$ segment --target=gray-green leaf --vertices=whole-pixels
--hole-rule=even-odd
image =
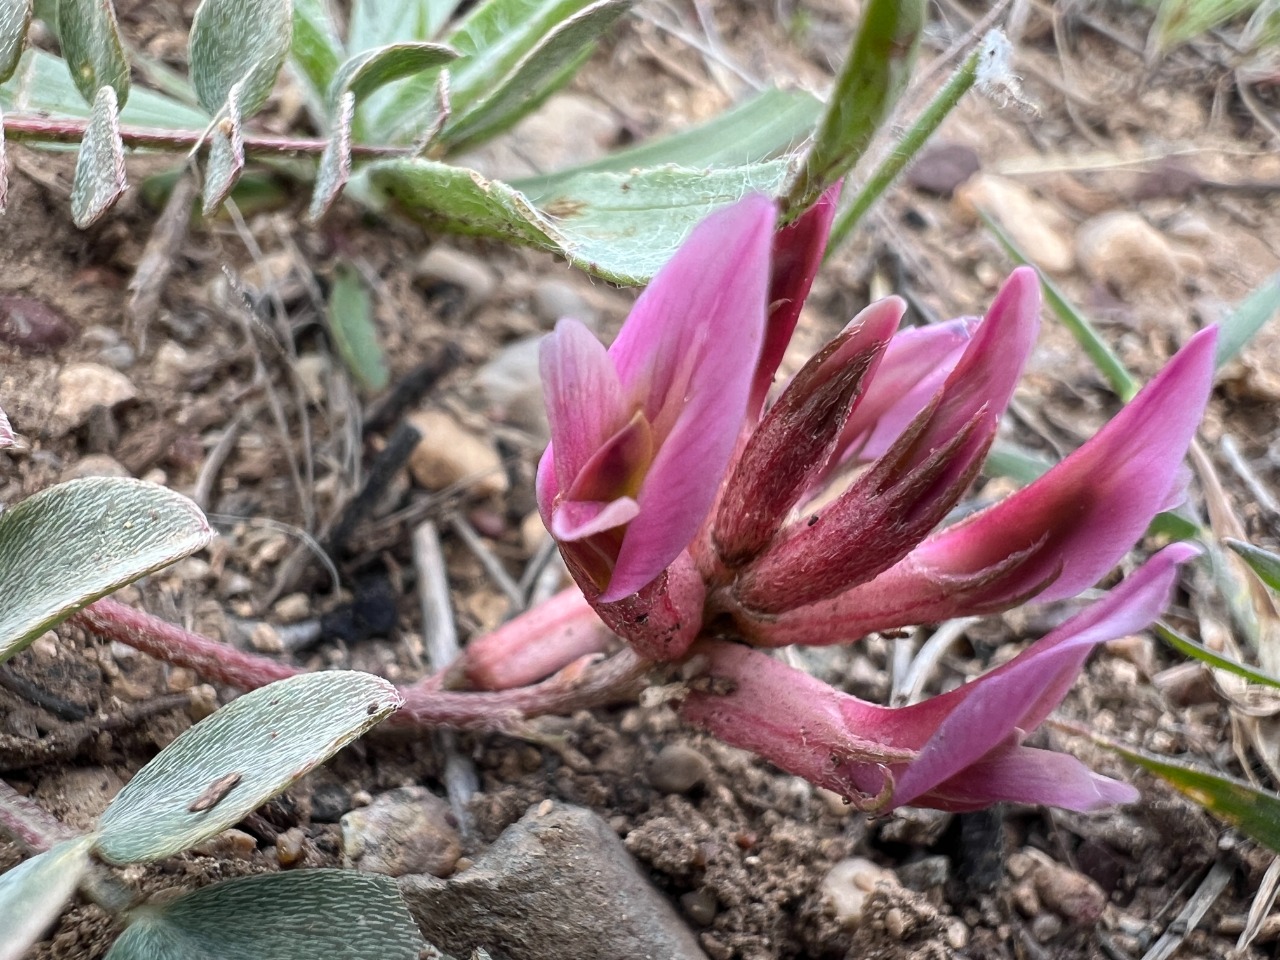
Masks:
[[[558,24],[544,36],[484,98],[446,124],[439,140],[451,151],[461,152],[509,127],[537,106],[573,76],[581,62],[591,51],[599,37],[631,7],[633,0],[599,0]]]
[[[124,52],[112,0],[58,0],[58,32],[64,58],[73,81],[86,101],[92,103],[101,87],[110,86],[116,91],[118,105],[122,107],[127,102],[129,91],[129,64]]]
[[[609,172],[583,174],[546,195],[528,197],[503,182],[485,179],[473,170],[419,159],[395,159],[370,164],[371,183],[401,205],[405,212],[433,229],[489,236],[558,253],[588,272],[622,284],[644,284],[669,259],[695,225],[713,211],[755,191],[775,197],[789,171],[789,160],[781,159],[737,167],[706,169],[666,167],[621,174]]]
[[[291,46],[291,62],[295,70],[302,78],[315,105],[322,103],[331,82],[345,56],[345,52],[337,33],[337,27],[327,0],[294,0]]]
[[[329,327],[335,346],[345,365],[359,385],[366,391],[376,392],[385,388],[389,381],[389,370],[379,342],[370,295],[357,271],[344,264],[337,269],[329,302]]]
[[[8,80],[16,68],[24,47],[28,27],[32,16],[33,0],[0,0],[0,83]]]
[[[207,218],[218,210],[234,187],[245,167],[245,162],[240,105],[241,83],[233,84],[229,92],[223,118],[211,130],[208,159],[206,164],[202,194],[202,214]]]
[[[73,177],[71,204],[73,223],[83,230],[93,224],[111,208],[127,188],[123,143],[120,135],[116,93],[112,86],[104,86],[98,91],[80,147]]]
[[[111,803],[100,820],[96,853],[115,864],[150,861],[175,854],[226,829],[347,745],[400,706],[401,699],[391,684],[374,676],[349,670],[298,675],[247,693],[183,733],[138,772]]]
[[[1280,311],[1280,274],[1275,274],[1263,282],[1261,286],[1246,297],[1220,325],[1215,358],[1216,367],[1221,367],[1235,357],[1255,334]]]
[[[457,52],[447,46],[422,42],[400,42],[361,52],[345,62],[334,77],[329,90],[329,103],[332,108],[344,92],[350,91],[360,98],[389,83],[439,67],[457,58]]]
[[[190,41],[191,78],[200,104],[212,115],[221,109],[234,85],[241,84],[240,108],[243,118],[251,117],[265,102],[290,48],[293,17],[291,0],[202,0],[193,19]]]
[[[1227,538],[1226,545],[1241,557],[1261,580],[1273,590],[1280,591],[1280,556],[1246,542]]]
[[[285,960],[416,960],[425,944],[391,878],[342,870],[308,870],[243,877],[208,886],[162,904],[143,907],[133,912],[130,924],[106,956],[109,960]]]
[[[65,841],[0,875],[0,916],[4,922],[4,935],[0,939],[0,960],[19,960],[30,946],[38,940],[63,909],[89,865],[88,853],[93,837],[85,836]]]
[[[213,536],[202,513],[190,500],[163,487],[127,478],[84,478],[63,483],[35,494],[0,514],[0,579],[5,595],[0,607],[0,661],[7,659],[41,634],[87,604],[136,579],[173,562],[205,546]]]
[[[321,219],[338,196],[350,177],[352,168],[351,129],[354,112],[355,95],[349,91],[341,96],[332,120],[332,130],[319,163],[312,197],[308,212],[308,220],[314,224]]]

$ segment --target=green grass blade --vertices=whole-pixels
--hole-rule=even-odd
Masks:
[[[1270,320],[1280,312],[1280,272],[1267,279],[1257,290],[1244,299],[1220,325],[1215,361],[1216,366],[1220,368],[1236,356],[1256,333]]]
[[[1280,680],[1263,672],[1217,653],[1193,641],[1163,624],[1158,623],[1155,628],[1158,635],[1170,645],[1184,654],[1211,667],[1229,672],[1250,682],[1280,689]]]
[[[1248,543],[1233,539],[1227,539],[1224,544],[1240,556],[1265,584],[1273,590],[1280,591],[1280,556]]]

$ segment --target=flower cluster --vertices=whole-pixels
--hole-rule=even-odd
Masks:
[[[992,507],[939,529],[980,469],[1038,332],[1039,283],[1030,268],[1014,271],[983,317],[897,332],[906,305],[895,297],[871,304],[795,374],[770,403],[767,398],[823,252],[836,200],[834,192],[782,230],[772,201],[753,195],[705,220],[647,288],[608,351],[576,320],[562,320],[543,345],[541,363],[552,438],[536,478],[539,508],[586,600],[607,625],[648,661],[699,659],[715,682],[685,697],[681,713],[721,737],[868,808],[911,803],[963,810],[1008,798],[1084,809],[1132,797],[1130,788],[1094,774],[1071,757],[1021,745],[1065,694],[1095,644],[1147,626],[1167,603],[1188,546],[1167,547],[1106,597],[996,671],[946,695],[906,708],[885,708],[842,694],[758,649],[849,642],[872,632],[1073,596],[1105,575],[1142,534],[1152,517],[1180,496],[1179,467],[1208,397],[1215,331],[1196,335],[1151,383],[1093,438],[1043,477]]]

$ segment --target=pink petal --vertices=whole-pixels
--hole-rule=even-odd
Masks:
[[[1119,804],[1136,802],[1141,795],[1132,786],[1095,773],[1075,757],[1061,753],[1022,746],[1017,746],[991,754],[914,801],[918,805],[953,811],[976,810],[1001,802],[1049,805],[1082,812],[1088,812]],[[901,803],[895,794],[894,805]]]
[[[973,764],[997,746],[1037,727],[1065,696],[1091,650],[1099,644],[1144,629],[1165,610],[1177,580],[1178,565],[1198,553],[1188,544],[1176,544],[1161,551],[1100,600],[1040,640],[1009,663],[961,687],[920,704],[894,710],[894,720],[900,731],[934,730],[922,746],[908,733],[909,745],[921,747],[919,756],[897,781],[895,803],[909,803]],[[850,718],[851,722],[865,722],[863,717]]]
[[[624,497],[611,501],[563,501],[554,507],[549,529],[557,541],[572,542],[581,540],[628,523],[640,513],[639,505],[631,498]]]
[[[758,358],[765,322],[769,256],[776,210],[771,200],[753,195],[704,221],[643,293],[610,351],[625,391],[634,396],[653,427],[657,452],[636,498],[641,512],[626,532],[611,581],[600,599],[605,603],[622,598],[653,580],[693,539],[713,503],[743,425],[752,375]]]
[[[794,331],[814,278],[821,264],[830,230],[837,208],[842,184],[838,182],[824,193],[815,204],[792,223],[777,231],[773,244],[772,274],[769,295],[770,308],[764,343],[752,389],[750,409],[753,413],[761,410]]]
[[[1094,437],[1035,482],[1000,503],[931,538],[909,558],[923,570],[937,569],[953,575],[978,574],[1013,552],[1036,547],[1036,555],[1017,569],[1016,576],[1002,578],[997,589],[1013,596],[1057,573],[1051,585],[1037,595],[1042,602],[1072,596],[1104,575],[1137,540],[1175,487],[1181,462],[1205,408],[1212,382],[1216,329],[1199,332],[1141,392]]]
[[[582,468],[608,438],[623,426],[631,413],[624,408],[622,388],[616,371],[603,346],[588,329],[576,320],[562,319],[540,345],[540,367],[552,440],[543,457],[554,465],[556,490],[568,490]],[[542,504],[544,519],[549,516],[550,503]]]

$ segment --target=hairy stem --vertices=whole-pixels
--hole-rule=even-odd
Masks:
[[[53,817],[30,800],[20,794],[6,782],[0,780],[0,830],[11,837],[31,854],[42,853],[58,843],[76,836],[76,832]]]
[[[438,672],[401,691],[406,706],[391,717],[392,724],[429,728],[445,726],[458,729],[518,732],[526,720],[536,716],[566,713],[636,696],[652,666],[627,649],[601,662],[594,656],[583,656],[541,683],[510,690],[486,691],[448,691],[440,689]],[[102,637],[118,641],[164,661],[193,670],[207,679],[249,691],[302,672],[299,668],[205,638],[113,600],[103,598],[74,615],[69,621]],[[532,643],[546,638],[531,628],[526,639]],[[503,627],[508,631],[521,617]]]
[[[15,142],[56,143],[80,143],[90,122],[86,119],[51,118],[26,115],[7,115],[2,118],[5,139]],[[181,152],[200,145],[206,138],[205,131],[122,126],[120,130],[121,139],[127,147],[160,149]],[[270,136],[247,133],[243,137],[244,151],[250,155],[276,155],[307,154],[319,156],[328,144],[328,140]],[[412,155],[412,148],[404,147],[352,144],[353,157],[383,157]]]

